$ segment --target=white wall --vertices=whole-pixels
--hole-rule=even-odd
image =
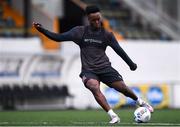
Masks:
[[[180,108],[180,98],[179,100],[180,96],[180,92],[179,94],[180,88],[180,82],[179,82],[175,84],[172,89],[172,93],[171,97],[172,95],[172,100],[171,107]]]
[[[0,76],[0,83],[4,83],[3,82],[7,83],[22,82],[23,79],[24,81],[24,72],[27,72],[26,67],[27,66],[29,66],[29,64],[32,60],[33,54],[42,54],[44,51],[41,45],[41,41],[40,39],[36,37],[31,37],[33,38],[25,38],[27,39],[21,38],[0,38],[0,73],[10,73],[14,75],[15,76]]]
[[[134,72],[130,71],[129,67],[126,64],[116,53],[109,48],[107,51],[107,53],[109,56],[113,66],[120,72],[126,81],[135,82],[139,82],[137,83],[144,82],[169,82],[180,81],[180,43],[176,43],[176,42],[172,43],[148,41],[138,41],[136,42],[132,41],[128,41],[128,43],[124,42],[120,43],[121,46],[126,52],[129,56],[138,66],[137,70]]]
[[[40,38],[36,37],[33,37],[29,38],[25,38],[27,39],[21,38],[0,38],[0,53],[5,53],[3,52],[11,53],[9,52],[14,53],[20,53],[18,52],[23,53],[21,52],[26,53],[41,53],[43,52],[43,48],[42,47]]]

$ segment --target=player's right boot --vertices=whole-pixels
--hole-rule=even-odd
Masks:
[[[141,107],[146,107],[152,114],[154,111],[154,110],[152,106],[140,98],[139,97],[136,103]]]
[[[111,121],[110,120],[109,124],[113,124],[120,123],[120,118],[116,115],[114,116],[112,116]]]

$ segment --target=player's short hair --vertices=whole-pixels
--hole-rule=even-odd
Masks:
[[[85,11],[86,15],[88,15],[92,13],[100,12],[100,9],[95,5],[90,5],[86,7]]]

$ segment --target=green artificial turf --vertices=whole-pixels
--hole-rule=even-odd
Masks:
[[[0,126],[109,126],[108,121],[110,120],[107,114],[102,110],[55,110],[53,111],[1,111],[0,114]],[[120,123],[115,126],[180,126],[180,109],[167,109],[155,110],[155,111],[152,115],[151,121],[147,122],[149,123],[138,124],[134,122],[133,115],[134,109],[120,109],[114,111],[119,115],[121,119],[121,123]]]

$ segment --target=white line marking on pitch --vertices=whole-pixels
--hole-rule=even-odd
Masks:
[[[136,122],[132,123],[127,123],[121,122],[123,123],[116,124],[119,125],[128,126],[135,125],[150,126],[180,126],[180,123],[134,123]],[[11,124],[13,124],[12,126],[17,126],[14,124],[18,124],[18,126],[25,124],[31,124],[31,125],[27,125],[27,126],[31,126],[32,125],[32,127],[34,123],[35,125],[38,126],[39,126],[40,125],[37,125],[35,124],[43,124],[41,125],[40,126],[47,125],[51,123],[52,124],[54,123],[48,121],[47,123],[47,121],[33,122],[9,122],[3,121],[5,122],[0,122],[0,126],[2,126],[6,125],[11,126]],[[73,124],[78,125],[86,125],[91,126],[92,124],[92,126],[96,125],[101,126],[102,123],[102,127],[104,125],[108,125],[108,122],[95,122],[87,121],[88,122],[75,121],[77,122],[73,121],[68,122],[73,125]],[[50,126],[54,126],[55,125],[50,125]]]

